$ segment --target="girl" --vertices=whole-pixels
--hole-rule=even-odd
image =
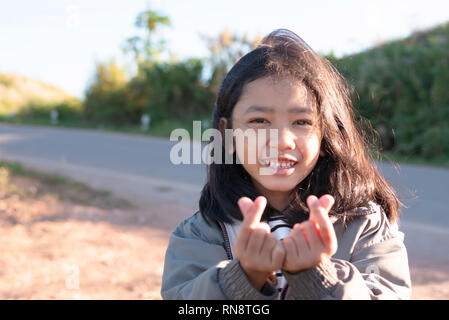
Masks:
[[[397,229],[399,202],[395,194],[369,159],[364,136],[356,125],[348,86],[331,64],[313,51],[300,37],[288,30],[281,29],[274,31],[262,40],[260,45],[240,59],[227,74],[219,91],[213,114],[213,127],[224,133],[225,129],[254,130],[264,143],[255,145],[236,138],[231,148],[222,148],[223,160],[227,152],[232,153],[233,164],[212,163],[208,167],[208,176],[199,201],[199,211],[181,223],[172,233],[166,254],[161,294],[164,299],[408,299],[411,295],[411,285],[406,248],[403,243],[403,234]],[[251,152],[256,152],[257,162],[239,161]],[[278,137],[268,136],[259,129],[274,129]],[[277,156],[267,156],[267,151],[275,145]],[[271,168],[273,174],[262,174],[262,169]]]

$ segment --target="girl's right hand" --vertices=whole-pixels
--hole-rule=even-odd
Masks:
[[[291,273],[295,273],[315,266],[327,259],[331,258],[337,251],[338,244],[334,228],[328,214],[335,201],[331,195],[324,195],[318,198],[312,195],[307,198],[307,203],[310,210],[309,220],[295,224],[288,237],[283,238],[282,242],[286,251],[285,263],[282,269]]]
[[[256,289],[260,290],[270,274],[274,271],[281,269],[284,262],[285,254],[285,250],[281,242],[272,234],[268,224],[260,221],[268,200],[264,196],[259,196],[253,201],[245,196],[239,199],[238,204],[244,217],[234,248],[235,255],[239,260],[242,267],[249,280]]]

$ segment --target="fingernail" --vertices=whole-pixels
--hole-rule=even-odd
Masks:
[[[309,196],[308,200],[309,200],[310,205],[314,205],[318,200],[317,197],[313,196]]]

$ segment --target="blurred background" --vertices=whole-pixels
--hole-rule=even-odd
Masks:
[[[287,28],[298,34],[315,50],[330,60],[354,88],[353,101],[362,118],[370,121],[377,133],[376,144],[381,153],[373,154],[375,163],[397,192],[404,205],[399,228],[404,233],[412,276],[414,299],[449,299],[449,210],[446,201],[449,195],[449,2],[443,0],[362,2],[349,0],[311,2],[299,1],[273,1],[134,0],[113,3],[105,1],[18,1],[3,4],[0,14],[0,185],[0,299],[159,299],[163,261],[169,235],[179,222],[198,210],[198,198],[206,176],[205,165],[173,165],[170,161],[170,133],[176,128],[184,128],[192,135],[192,120],[201,120],[202,130],[210,127],[214,100],[225,74],[238,59],[256,46],[263,36],[278,28]],[[194,140],[192,150],[202,142]]]

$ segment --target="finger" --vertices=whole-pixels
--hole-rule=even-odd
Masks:
[[[319,235],[316,230],[313,222],[309,220],[302,223],[302,229],[305,234],[307,238],[307,241],[311,251],[323,251],[324,247],[325,247],[321,240]]]
[[[311,195],[307,197],[307,204],[309,208],[309,219],[312,219],[316,213],[316,212],[320,206],[320,203],[318,199],[315,195]]]
[[[267,223],[263,222],[256,224],[251,225],[246,219],[246,222],[244,217],[244,221],[241,226],[241,227],[237,236],[235,247],[237,246],[245,251],[247,250],[248,244],[252,231],[258,228],[262,229],[266,231],[266,233],[271,233],[271,228]],[[242,197],[239,201],[239,206],[244,207],[249,204],[249,205],[253,206],[252,201],[248,198]],[[254,210],[252,207],[250,210]],[[252,213],[246,213],[249,215]]]
[[[257,226],[257,228],[260,228],[266,230],[267,233],[271,233],[271,228],[268,223],[264,222],[260,222]]]
[[[290,256],[293,255],[294,257],[298,256],[298,251],[296,247],[295,241],[292,236],[287,236],[289,237],[286,237],[281,241],[286,253],[286,256]]]
[[[296,223],[292,229],[291,234],[291,235],[295,242],[296,248],[297,246],[298,253],[303,255],[305,252],[310,251],[310,248],[308,243],[307,236],[304,231],[303,228],[303,224],[301,224],[297,223],[297,225]]]
[[[323,244],[327,247],[332,242],[336,241],[335,233],[333,225],[328,216],[328,212],[333,204],[333,197],[329,195],[328,197],[327,195],[320,198],[323,198],[323,201],[329,210],[325,210],[325,208],[321,205],[321,201],[314,196],[309,196],[307,200],[310,210],[309,221],[315,222],[317,226],[315,226],[319,234]]]
[[[277,239],[273,234],[269,233],[265,239],[264,249],[271,253],[271,252],[279,241]]]
[[[244,218],[242,225],[243,227],[247,227],[254,228],[259,224],[267,203],[267,199],[262,196],[258,196],[255,200],[252,205],[249,209],[247,209],[248,201],[252,201],[248,198],[244,197],[239,199],[239,206],[242,201],[244,211],[246,209],[245,213],[241,208]]]
[[[285,258],[286,254],[286,251],[284,247],[280,241],[277,241],[275,246],[273,250],[272,249],[272,254],[271,261],[272,259],[272,264],[276,270],[281,269],[284,263]]]
[[[255,257],[260,255],[260,254],[262,250],[267,233],[265,229],[259,228],[252,231],[251,232],[246,250],[249,256]]]
[[[251,209],[252,208],[254,203],[253,202],[250,198],[246,197],[241,197],[238,201],[237,203],[244,218],[248,215],[248,213]]]
[[[260,253],[260,259],[262,260],[262,264],[266,265],[266,268],[271,269],[271,271],[278,269],[282,266],[283,262],[284,254],[284,249],[282,245],[278,239],[272,233],[267,233],[262,247]],[[280,245],[281,249],[275,248]]]
[[[327,213],[326,224],[326,228],[322,231],[324,232],[320,232],[320,236],[329,244],[328,248],[331,254],[335,253],[335,252],[337,248],[337,241],[334,227],[332,223],[328,217],[330,209],[331,209],[335,202],[335,200],[332,195],[327,194],[322,196],[319,198],[320,204],[322,205]]]
[[[250,235],[251,231],[249,230],[244,229],[240,228],[236,241],[234,245],[234,250],[236,253],[237,257],[241,258],[241,255],[245,253],[247,248]]]
[[[250,231],[248,227],[243,223],[242,224],[238,234],[236,242],[236,246],[238,245],[245,250],[246,250],[248,240],[249,240]],[[237,202],[241,212],[243,216],[243,221],[245,221],[245,217],[246,217],[249,211],[253,206],[253,201],[247,197],[241,197]]]
[[[264,247],[262,250],[266,253],[269,260],[272,261],[272,259],[273,251],[279,241],[278,240],[273,234],[269,233],[268,233],[265,239]]]
[[[310,210],[310,216],[314,217],[315,212],[316,213],[321,209],[322,209],[328,214],[333,205],[335,201],[333,197],[330,195],[324,195],[318,199],[315,195],[310,195],[307,199],[307,203]]]
[[[325,210],[327,212],[329,212],[335,202],[335,200],[332,195],[327,194],[322,196],[319,199],[319,201],[321,205]]]

